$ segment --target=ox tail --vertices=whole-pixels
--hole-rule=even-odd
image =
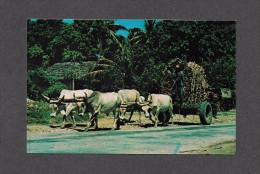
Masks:
[[[169,107],[172,111],[173,109],[173,101],[171,97],[168,98],[170,98]]]

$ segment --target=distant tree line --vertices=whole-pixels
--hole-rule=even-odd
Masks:
[[[28,74],[27,77],[27,93],[29,98],[38,99],[42,93],[47,95],[55,91],[68,88],[54,77],[51,77],[45,72],[48,67],[60,62],[77,62],[96,61],[98,64],[94,70],[90,73],[91,83],[86,85],[89,89],[104,91],[116,91],[123,88],[134,88],[143,93],[161,92],[163,76],[163,71],[170,59],[179,58],[186,61],[193,61],[200,65],[205,69],[210,87],[215,88],[225,87],[235,89],[236,81],[236,61],[235,57],[236,51],[236,27],[235,22],[229,21],[225,22],[207,21],[195,21],[145,20],[145,29],[133,28],[128,30],[129,34],[127,38],[115,33],[119,30],[127,30],[124,26],[116,25],[113,20],[76,20],[71,24],[65,23],[61,20],[37,20],[35,21],[27,20],[27,63]]]

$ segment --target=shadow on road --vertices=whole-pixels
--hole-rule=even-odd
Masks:
[[[65,124],[65,127],[63,128],[70,128],[74,125],[70,123],[69,124]],[[51,125],[48,127],[55,128],[60,128],[61,125]],[[82,127],[86,127],[86,124],[77,124],[77,126]]]
[[[97,130],[93,128],[91,128],[86,132],[97,131],[111,131],[111,128],[98,128]],[[73,129],[79,132],[85,132],[85,129],[79,128],[75,128]]]
[[[184,126],[197,125],[202,125],[199,123],[194,123],[180,122],[174,122],[174,124]]]
[[[87,124],[81,124],[83,123],[77,124],[75,128],[71,127],[74,125],[72,124],[68,123],[70,124],[66,124],[64,128],[69,128],[75,130],[79,132],[84,132],[85,130],[85,126],[86,128]],[[93,127],[92,125],[88,131],[111,131],[112,128],[98,128],[98,130],[94,129],[94,125]],[[60,125],[49,125],[49,127],[54,128],[60,128]]]
[[[141,127],[146,128],[154,127],[154,124],[153,123],[149,123],[147,124],[141,125]],[[166,127],[171,125],[170,121],[167,125],[161,124],[156,125],[159,127]]]
[[[70,123],[68,124],[66,124],[64,128],[70,128],[75,130],[79,132],[84,132],[87,125],[82,123],[77,124],[76,128],[72,128],[73,125]],[[122,124],[121,122],[121,126],[123,126],[130,123],[130,125],[135,125],[135,126],[137,125],[143,128],[150,128],[154,127],[154,125],[153,123],[143,124],[140,125],[139,123],[135,123],[135,121],[131,121],[131,122],[124,123]],[[174,122],[174,125],[187,126],[196,125],[200,125],[200,123],[195,123],[179,122]],[[111,128],[98,128],[98,130],[94,129],[93,125],[88,131],[111,131]],[[166,125],[161,124],[163,123],[158,123],[158,127],[165,127],[170,126],[173,124],[170,122]],[[55,128],[60,128],[60,125],[51,125],[48,127]]]

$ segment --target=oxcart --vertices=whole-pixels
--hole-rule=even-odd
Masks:
[[[193,62],[189,62],[187,63],[177,58],[177,59],[172,60],[164,71],[164,77],[165,75],[164,83],[163,92],[171,96],[173,100],[173,114],[180,114],[185,116],[188,115],[199,115],[201,124],[208,125],[212,123],[213,110],[215,111],[214,114],[216,115],[215,103],[214,102],[213,97],[209,96],[212,95],[208,89],[208,85],[206,80],[206,76],[203,68],[197,64]],[[169,115],[167,119],[169,121]]]

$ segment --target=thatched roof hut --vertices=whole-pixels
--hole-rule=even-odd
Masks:
[[[57,78],[71,89],[80,88],[83,88],[81,87],[76,87],[78,86],[74,84],[78,82],[80,82],[79,83],[88,79],[88,74],[94,69],[97,64],[97,62],[95,61],[90,61],[86,62],[80,62],[82,63],[76,62],[71,62],[57,63],[49,67],[46,71],[50,77],[51,76],[52,76]]]

